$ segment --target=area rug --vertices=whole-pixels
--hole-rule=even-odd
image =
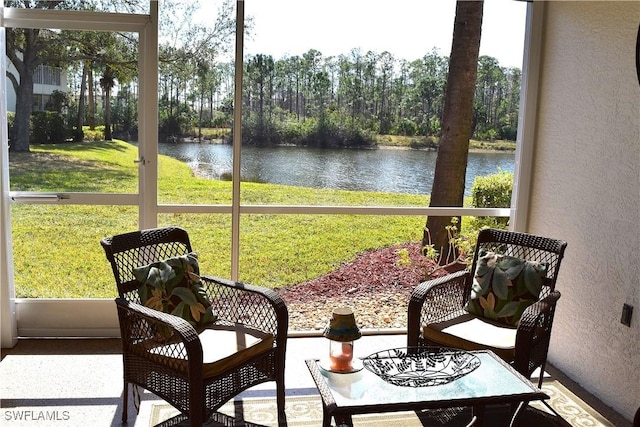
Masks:
[[[543,390],[551,397],[550,404],[558,415],[553,414],[545,405],[534,401],[520,416],[520,427],[616,427],[555,380],[543,385]],[[204,426],[208,427],[229,426],[266,427],[277,427],[277,420],[275,398],[246,398],[241,400],[230,402],[223,406],[217,415]],[[393,425],[407,427],[466,426],[470,417],[470,410],[465,410],[444,424],[427,413],[419,416],[414,412],[402,412],[353,416],[354,427],[385,427]],[[319,396],[294,396],[286,398],[286,408],[288,427],[313,427],[322,425],[322,406]],[[184,421],[173,407],[165,404],[154,404],[151,410],[150,427],[188,426],[188,422]],[[487,408],[486,413],[487,419],[485,424],[490,426],[509,425],[509,419],[505,406]]]

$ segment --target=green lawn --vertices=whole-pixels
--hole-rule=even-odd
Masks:
[[[376,135],[374,138],[375,143],[380,146],[404,148],[410,147],[413,145],[419,145],[424,143],[426,138],[423,136],[411,136],[389,135]],[[492,141],[488,141],[470,140],[469,146],[470,150],[504,151],[514,151],[516,145],[515,141],[498,140]],[[430,136],[436,141],[437,139]]]
[[[137,229],[137,208],[128,206],[36,205],[14,204],[11,209],[17,297],[87,298],[116,296],[112,274],[99,244],[101,237]],[[425,218],[405,216],[288,215],[242,215],[241,220],[240,269],[242,281],[276,288],[303,282],[328,272],[365,250],[421,239]],[[12,153],[10,160],[11,189],[24,191],[137,192],[136,164],[137,148],[121,141],[32,146],[32,153]],[[247,204],[428,206],[428,196],[312,189],[259,183],[242,183],[242,201]],[[230,216],[221,214],[159,214],[158,225],[176,224],[189,230],[194,248],[199,252],[203,273],[226,277],[230,276]],[[159,197],[161,203],[231,204],[231,183],[195,177],[188,165],[165,156],[159,156]]]

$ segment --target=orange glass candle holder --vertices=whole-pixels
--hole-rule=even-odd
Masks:
[[[346,342],[342,342],[330,340],[330,355],[329,353],[330,369],[333,371],[350,371],[353,367],[353,341]]]
[[[354,314],[351,309],[342,307],[334,309],[330,323],[322,334],[329,339],[329,367],[331,371],[342,372],[348,372],[353,370],[354,341],[361,337],[361,333],[356,323]]]

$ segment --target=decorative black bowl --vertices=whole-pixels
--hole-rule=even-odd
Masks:
[[[371,354],[362,360],[365,368],[389,383],[400,386],[415,387],[433,386],[446,384],[464,376],[476,369],[481,363],[478,357],[466,351],[440,347],[429,347],[427,348],[399,348],[386,350]]]

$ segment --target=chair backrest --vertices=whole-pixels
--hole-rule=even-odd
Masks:
[[[564,241],[523,233],[494,229],[483,229],[479,233],[475,250],[471,272],[475,272],[479,253],[482,249],[531,261],[536,261],[548,264],[547,273],[540,296],[540,299],[544,298],[555,289],[559,269],[567,243]]]
[[[108,260],[111,264],[118,290],[119,296],[133,302],[140,302],[138,291],[139,284],[135,280],[133,273],[133,268],[146,265],[172,257],[186,254],[192,251],[188,234],[184,229],[177,227],[166,227],[136,231],[104,238],[100,241]]]

